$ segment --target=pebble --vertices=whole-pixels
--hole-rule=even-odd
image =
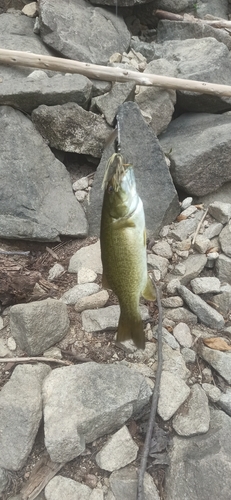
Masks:
[[[219,253],[217,252],[209,252],[207,255],[207,260],[206,267],[212,269],[214,267],[215,263],[219,256]]]
[[[177,375],[169,371],[162,370],[162,376],[161,374],[160,393],[158,403],[158,413],[163,420],[166,421],[170,419],[175,413],[181,405],[187,398],[190,392],[190,389],[184,381]]]
[[[154,268],[155,269],[159,270],[161,274],[161,279],[162,279],[166,276],[168,269],[168,263],[169,265],[168,259],[165,258],[158,255],[150,254],[148,254],[147,260],[148,264]]]
[[[231,357],[230,352],[224,352],[208,348],[208,347],[202,344],[200,347],[200,356],[212,366],[230,385],[231,383]]]
[[[188,197],[184,199],[181,204],[181,209],[182,211],[186,209],[192,204],[193,199],[192,197]]]
[[[162,335],[163,341],[167,344],[173,349],[179,349],[179,345],[177,341],[174,337],[167,329],[163,327],[162,330]],[[153,330],[153,337],[156,339],[158,339],[158,326],[155,326]]]
[[[117,470],[129,464],[136,459],[139,448],[132,438],[129,432],[127,427],[124,425],[121,429],[111,436],[107,442],[100,451],[96,454],[96,462],[100,468],[104,470],[111,471]]]
[[[173,294],[177,292],[178,287],[180,284],[180,282],[178,278],[174,278],[172,279],[171,279],[167,285],[166,289],[167,289],[168,294],[172,295]]]
[[[67,291],[63,294],[60,300],[62,300],[65,304],[69,305],[76,304],[78,300],[79,300],[84,297],[88,296],[95,293],[99,291],[100,289],[99,285],[95,283],[86,283],[84,284],[80,284],[76,285]]]
[[[221,231],[223,228],[223,224],[222,224],[218,222],[215,222],[210,225],[209,226],[204,232],[204,237],[207,238],[211,239],[219,235]]]
[[[223,252],[226,256],[231,257],[231,220],[222,230],[219,237],[219,241]]]
[[[22,14],[26,15],[27,17],[34,18],[38,13],[38,9],[37,2],[32,2],[26,5],[22,8]]]
[[[48,280],[51,281],[52,281],[57,278],[63,274],[65,270],[63,266],[61,264],[57,263],[55,263],[53,267],[49,270],[48,276]]]
[[[219,222],[223,224],[227,223],[231,217],[231,204],[217,201],[215,201],[209,205],[208,210],[209,214],[215,219]]]
[[[168,259],[171,259],[173,254],[171,247],[168,242],[164,241],[159,241],[152,247],[152,251],[156,254]]]
[[[198,235],[195,240],[194,247],[195,250],[202,254],[206,253],[209,248],[211,247],[211,243],[210,239],[207,238],[203,235]]]
[[[107,290],[102,290],[97,293],[93,294],[89,296],[83,297],[78,300],[75,305],[74,308],[77,312],[81,312],[88,309],[95,309],[102,308],[107,302],[109,298],[109,294],[108,294]]]
[[[214,385],[207,383],[202,383],[202,387],[211,402],[216,403],[220,398],[222,393],[221,392],[219,388]]]
[[[102,264],[101,259],[100,244],[99,239],[97,242],[91,245],[83,247],[74,254],[71,258],[69,263],[68,272],[73,273],[77,273],[81,267],[90,268],[98,274],[102,274]]]
[[[197,211],[197,207],[195,205],[191,205],[185,209],[181,212],[181,216],[185,217],[186,218],[190,217],[193,214]]]
[[[187,363],[194,363],[196,360],[196,352],[191,349],[187,347],[184,347],[181,351],[181,353],[186,364]]]
[[[6,341],[2,338],[0,338],[0,357],[4,357],[9,356],[10,353],[8,347],[6,345]]]
[[[43,356],[46,357],[54,358],[58,359],[62,359],[62,356],[61,349],[55,346],[50,348],[45,351],[44,350]]]
[[[183,301],[181,297],[177,296],[175,296],[171,297],[163,298],[161,301],[163,307],[170,308],[174,308],[183,306]]]
[[[16,350],[16,346],[17,348],[15,340],[12,336],[10,336],[7,341],[7,345],[10,351],[12,351]]]
[[[83,190],[87,189],[89,184],[88,177],[82,177],[73,183],[72,187],[74,191]]]
[[[81,268],[78,272],[77,282],[80,284],[90,283],[95,281],[97,277],[97,275],[93,270],[85,268]]]
[[[78,190],[75,192],[75,196],[76,198],[79,202],[83,202],[84,200],[87,196],[87,192],[82,190]]]
[[[190,348],[192,345],[193,340],[190,331],[190,329],[186,323],[181,322],[177,324],[173,330],[173,334],[176,339],[182,347],[186,347]]]
[[[183,263],[179,263],[174,267],[173,274],[180,276],[184,276],[186,271],[186,267]]]
[[[194,293],[196,294],[213,293],[219,293],[220,291],[221,284],[219,279],[215,277],[202,277],[200,278],[196,278],[192,280],[191,280],[190,284]]]

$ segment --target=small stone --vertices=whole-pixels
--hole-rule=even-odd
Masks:
[[[180,284],[180,282],[178,278],[175,278],[171,279],[167,285],[167,292],[171,295],[177,292],[178,287]]]
[[[173,254],[172,251],[171,246],[165,241],[159,241],[152,247],[152,251],[156,254],[168,259],[171,259]]]
[[[110,56],[109,61],[109,63],[121,63],[122,59],[122,55],[120,53],[116,52],[117,53],[114,53]]]
[[[93,271],[91,269],[81,268],[78,272],[78,279],[77,277],[78,284],[81,284],[93,282],[96,280],[97,276],[97,274]]]
[[[16,347],[16,343],[13,337],[9,337],[7,341],[7,345],[10,351],[15,351],[17,346]]]
[[[83,202],[87,196],[87,192],[85,191],[79,190],[75,192],[75,196],[76,198],[79,202]]]
[[[211,402],[216,403],[220,398],[222,393],[221,392],[219,388],[211,384],[207,383],[202,383],[202,387]]]
[[[221,282],[226,282],[230,284],[231,284],[231,258],[230,258],[223,254],[220,254],[218,259],[216,260],[215,265],[216,274],[218,278],[219,278]]]
[[[99,292],[79,299],[76,303],[74,308],[77,312],[81,312],[88,309],[98,309],[103,307],[107,302],[109,298],[109,294],[108,294],[107,290],[103,290]]]
[[[231,383],[231,359],[230,352],[224,352],[208,348],[208,347],[202,344],[200,347],[200,356],[212,366],[230,385]]]
[[[197,211],[197,207],[195,205],[191,205],[185,209],[181,212],[181,216],[182,216],[186,218],[190,217],[193,214]]]
[[[91,245],[83,247],[79,250],[71,257],[69,265],[68,272],[73,273],[77,273],[81,267],[89,268],[93,270],[97,273],[102,274],[102,267],[100,247],[100,242],[98,241]]]
[[[211,244],[210,239],[207,238],[202,235],[198,235],[195,240],[194,247],[195,250],[202,254],[206,253],[209,248],[210,248]]]
[[[204,232],[205,239],[206,238],[207,238],[211,239],[219,235],[221,231],[223,228],[223,224],[222,224],[218,222],[215,222],[210,225],[209,226]]]
[[[59,500],[64,498],[67,500],[75,499],[84,500],[89,500],[92,490],[87,486],[81,483],[65,477],[57,475],[50,480],[45,488],[45,496],[46,500]]]
[[[184,199],[181,204],[181,209],[182,211],[186,209],[192,204],[193,199],[192,197],[188,197]]]
[[[213,217],[219,222],[223,224],[227,223],[231,217],[231,204],[215,201],[209,205],[208,210],[209,214]]]
[[[181,351],[181,353],[186,364],[187,363],[194,363],[196,360],[196,353],[191,349],[187,347],[184,347]]]
[[[184,275],[186,271],[186,266],[182,263],[177,264],[174,268],[173,273],[174,274],[180,276],[184,276]]]
[[[57,278],[63,274],[65,270],[63,266],[61,264],[57,263],[55,263],[53,267],[49,270],[48,276],[48,280],[51,281],[55,280]]]
[[[27,77],[27,79],[32,80],[39,80],[45,78],[49,78],[45,71],[41,70],[35,70],[31,72]]]
[[[182,347],[186,347],[190,348],[192,344],[192,338],[189,327],[188,326],[186,323],[181,322],[176,325],[173,331],[173,334],[174,336]]]
[[[0,329],[1,331],[4,327],[4,324],[3,319],[0,315]]]
[[[62,359],[62,355],[61,350],[57,347],[55,346],[50,348],[45,351],[44,350],[43,356],[46,357],[54,358],[58,359]]]
[[[5,340],[2,338],[0,338],[0,357],[4,357],[9,356],[10,353],[8,348],[7,348]]]
[[[207,260],[206,267],[210,269],[212,269],[214,267],[215,263],[219,256],[219,253],[217,252],[209,252],[207,255]]]
[[[190,392],[190,388],[186,384],[181,378],[173,373],[165,371],[162,371],[161,381],[160,386],[160,392],[158,404],[158,413],[164,421],[169,420],[175,413],[181,405],[187,398]]]
[[[174,297],[170,297],[162,299],[161,302],[163,307],[172,308],[180,307],[183,306],[183,301],[181,297],[177,296],[172,296]]]
[[[79,300],[84,297],[91,295],[99,291],[100,289],[99,285],[95,283],[87,283],[83,284],[79,284],[73,287],[63,294],[60,300],[66,304],[71,305],[76,304],[78,300]]]
[[[222,230],[219,237],[219,241],[223,252],[226,256],[231,257],[231,220]]]
[[[149,254],[147,258],[147,263],[155,269],[156,269],[160,271],[162,280],[165,276],[166,276],[168,268],[168,264],[169,264],[167,259],[158,255],[150,254]]]
[[[31,2],[23,7],[22,12],[22,13],[28,17],[35,18],[38,13],[38,9],[37,2]]]
[[[120,430],[113,435],[96,455],[96,462],[102,470],[112,471],[120,469],[131,463],[132,461],[136,459],[139,448],[133,440],[126,426],[123,426]]]
[[[167,329],[163,327],[162,330],[162,335],[163,341],[167,344],[173,349],[179,349],[179,345],[175,338],[174,337]],[[155,326],[153,330],[153,337],[156,339],[158,339],[158,326]]]
[[[221,329],[225,324],[223,316],[210,306],[203,300],[199,296],[194,294],[184,286],[178,286],[178,291],[189,307],[197,316],[203,324],[212,328]]]
[[[88,177],[82,177],[73,183],[72,187],[74,191],[83,190],[87,189],[89,185],[89,182]]]
[[[189,251],[191,247],[191,238],[190,238],[177,242],[175,242],[173,246],[175,248],[173,249],[178,249],[180,251]]]
[[[190,284],[194,293],[196,294],[213,293],[219,293],[220,291],[221,284],[219,279],[215,277],[202,277],[200,278],[196,278],[192,280],[191,280]]]
[[[226,389],[226,393],[222,394],[221,395],[218,403],[221,408],[229,415],[231,416],[231,389],[230,387]]]
[[[182,407],[174,418],[173,421],[173,428],[179,435],[184,436],[191,436],[205,433],[209,430],[210,417],[210,413],[208,403],[208,399],[205,392],[198,383],[192,386],[191,392],[186,404],[182,406]]]
[[[172,309],[168,308],[164,309],[164,317],[173,321],[176,323],[182,322],[196,324],[197,322],[197,316],[187,309],[183,307],[177,307],[179,308]]]
[[[203,380],[205,381],[205,382],[210,384],[212,382],[213,378],[211,369],[209,367],[205,367],[202,371]]]
[[[136,496],[137,488],[137,469],[133,466],[126,466],[126,467],[112,473],[109,479],[111,489],[114,497],[107,497],[107,500],[111,499],[120,500],[135,500]],[[160,500],[159,494],[154,482],[151,476],[147,473],[145,473],[144,478],[144,500]]]

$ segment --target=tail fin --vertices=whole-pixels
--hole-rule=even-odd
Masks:
[[[117,341],[122,342],[126,340],[132,339],[137,347],[137,348],[141,349],[145,349],[145,336],[142,322],[140,314],[138,314],[134,317],[130,317],[121,311],[121,314],[119,320],[117,337]]]

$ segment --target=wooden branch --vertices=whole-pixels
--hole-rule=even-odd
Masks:
[[[205,24],[209,25],[215,28],[227,28],[231,29],[231,21],[223,19],[204,19],[196,18],[192,15],[191,14],[187,14],[181,15],[166,11],[160,10],[155,10],[154,13],[159,19],[165,19],[175,21],[188,21],[186,22]]]
[[[231,97],[231,86],[205,82],[196,81],[145,73],[141,73],[117,67],[102,66],[98,65],[65,59],[49,56],[40,55],[27,52],[0,49],[0,64],[15,66],[23,66],[55,71],[81,74],[93,79],[108,81],[113,81],[124,82],[132,80],[138,85],[159,87],[167,89],[184,90],[199,93]]]
[[[46,357],[40,356],[42,357],[14,357],[10,358],[4,357],[5,358],[0,358],[0,363],[19,363],[38,362],[52,362],[64,365],[69,365],[73,364],[69,361],[57,359],[56,358]]]

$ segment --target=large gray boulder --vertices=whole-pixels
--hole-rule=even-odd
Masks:
[[[0,467],[15,471],[21,469],[25,463],[33,446],[42,416],[42,396],[41,392],[43,379],[48,375],[51,370],[46,364],[40,363],[36,365],[20,365],[16,367],[10,379],[1,390],[0,395]]]
[[[157,235],[162,226],[174,220],[179,212],[179,205],[177,193],[175,189],[164,158],[163,152],[155,135],[145,122],[142,116],[137,104],[132,102],[127,102],[122,105],[118,111],[121,133],[121,151],[126,161],[133,164],[136,180],[137,190],[143,202],[146,220],[147,231],[148,235]],[[90,226],[90,234],[99,235],[101,209],[102,205],[103,193],[101,186],[107,162],[113,151],[113,145],[105,148],[103,155],[95,176],[90,198],[90,202],[88,218]]]
[[[0,176],[2,180],[0,184],[0,236],[4,238],[14,238],[34,240],[58,241],[60,235],[85,237],[87,233],[87,221],[82,208],[76,199],[73,193],[69,174],[63,164],[56,159],[32,123],[24,114],[7,106],[1,106],[0,111]]]
[[[46,447],[53,461],[62,462],[72,460],[85,450],[85,444],[93,441],[101,436],[114,431],[121,427],[127,419],[140,410],[149,401],[151,390],[144,376],[124,366],[112,364],[102,365],[91,362],[79,365],[53,370],[50,376],[46,379],[43,390],[44,406],[45,439]]]
[[[189,439],[173,437],[173,445],[170,454],[170,466],[166,472],[166,500],[178,500],[182,499],[199,500],[226,500],[230,497],[231,481],[231,418],[221,411],[211,410],[211,416],[210,429],[206,434],[193,437]]]
[[[115,52],[122,52],[127,51],[130,43],[130,34],[124,21],[120,16],[116,16],[116,12],[98,7],[94,7],[85,0],[69,0],[67,3],[66,0],[53,1],[40,0],[39,4],[40,32],[43,41],[50,47],[54,49],[64,56],[73,59],[90,63],[99,64],[106,64],[111,55]]]
[[[231,111],[220,115],[217,115],[204,113],[184,114],[175,120],[171,122],[166,132],[161,135],[159,139],[164,152],[169,156],[171,163],[170,170],[175,184],[189,194],[197,196],[203,196],[214,191],[225,183],[231,180],[231,164],[230,160],[231,148],[230,138],[231,128]]]

